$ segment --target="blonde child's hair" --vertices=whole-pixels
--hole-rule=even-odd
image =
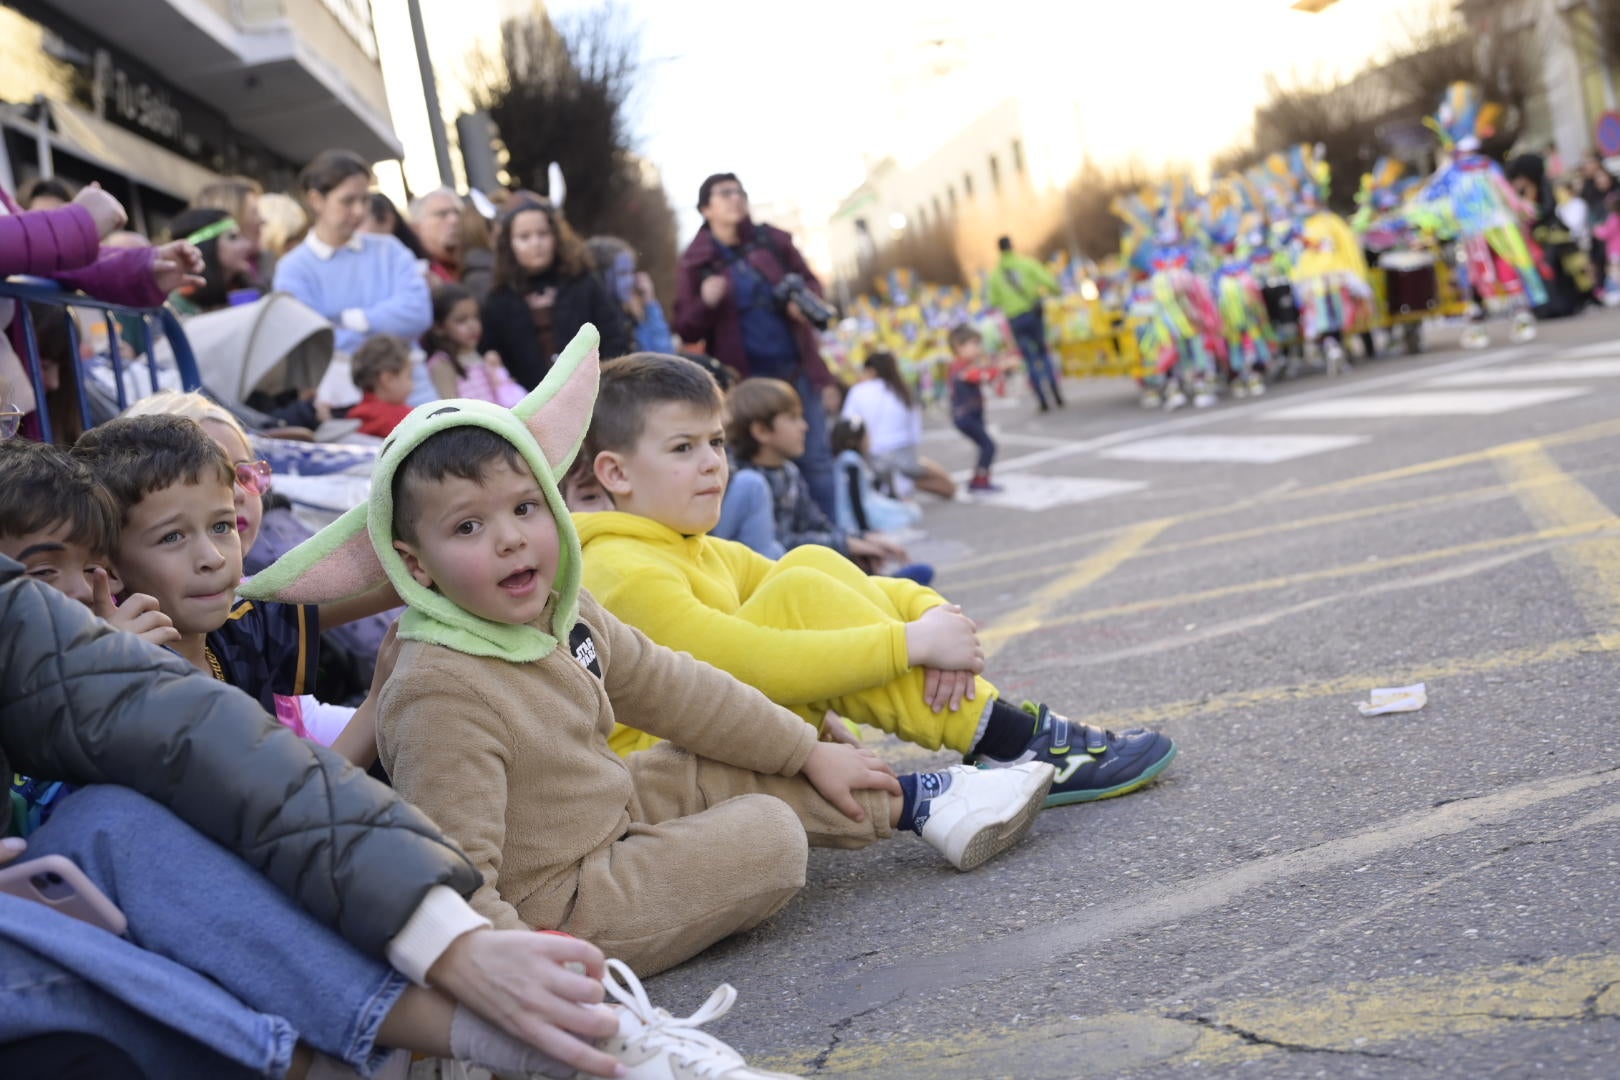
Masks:
[[[300,242],[308,231],[309,224],[307,214],[296,199],[282,193],[270,192],[259,197],[258,211],[262,222],[260,236],[261,248],[278,257]]]
[[[200,392],[184,392],[173,390],[164,390],[140,400],[131,405],[122,415],[128,417],[169,415],[188,418],[198,422],[215,421],[230,427],[241,437],[244,446],[251,447],[249,434],[235,415]]]

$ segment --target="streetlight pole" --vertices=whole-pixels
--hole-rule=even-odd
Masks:
[[[424,23],[419,0],[407,0],[408,10],[433,145],[441,184],[446,187],[454,187],[454,176],[445,128],[425,33]]]

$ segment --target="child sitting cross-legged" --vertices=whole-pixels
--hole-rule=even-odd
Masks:
[[[1037,760],[1058,769],[1048,806],[1130,793],[1149,782],[1169,764],[1177,749],[1167,736],[1140,730],[1115,733],[1066,719],[1043,705],[1009,703],[982,677],[983,659],[974,623],[937,593],[908,580],[868,576],[830,548],[807,544],[773,562],[739,544],[710,537],[727,479],[722,403],[717,387],[704,369],[679,357],[637,353],[606,363],[586,452],[616,510],[577,516],[585,558],[585,583],[609,611],[663,646],[681,650],[726,671],[818,726],[828,709],[930,749],[946,747],[992,769]],[[614,748],[625,754],[654,744],[657,733],[622,728],[613,735]]]
[[[908,560],[903,548],[881,534],[849,531],[831,522],[815,502],[795,460],[804,454],[808,426],[797,390],[782,380],[750,377],[737,383],[727,395],[725,435],[737,457],[740,470],[756,470],[766,481],[772,498],[777,534],[781,546],[788,551],[809,544],[827,546],[868,566],[890,561],[900,565]],[[645,358],[660,354],[634,354]]]
[[[381,694],[377,741],[396,789],[454,837],[484,876],[472,905],[499,927],[557,929],[585,938],[646,974],[666,968],[775,913],[805,884],[807,844],[855,848],[903,830],[915,830],[958,868],[969,869],[1019,841],[1035,819],[1054,772],[1045,762],[990,773],[961,767],[898,777],[866,750],[818,741],[814,730],[733,677],[659,645],[612,617],[582,588],[579,542],[557,486],[584,435],[597,383],[596,333],[588,325],[558,359],[540,386],[513,411],[465,398],[420,406],[380,449],[371,499],[246,583],[245,594],[308,603],[361,594],[387,578],[407,603],[397,665]],[[650,752],[621,760],[606,741],[617,717],[671,741]]]

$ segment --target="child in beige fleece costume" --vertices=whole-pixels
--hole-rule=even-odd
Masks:
[[[538,389],[510,412],[490,403],[460,400],[422,405],[382,445],[370,505],[357,508],[251,581],[254,595],[286,598],[358,594],[387,576],[410,607],[398,630],[405,643],[379,703],[378,747],[397,788],[459,842],[484,876],[471,904],[499,927],[559,929],[591,941],[646,975],[667,968],[775,913],[804,884],[808,844],[859,848],[902,827],[916,831],[960,869],[970,869],[1020,840],[1038,813],[1054,773],[1044,762],[985,772],[963,767],[898,777],[867,750],[817,740],[814,728],[725,673],[656,644],[612,616],[580,589],[580,545],[556,485],[583,438],[597,387],[596,332],[586,326]],[[622,760],[607,744],[616,719],[670,741]]]

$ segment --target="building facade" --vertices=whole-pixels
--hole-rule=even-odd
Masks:
[[[1078,130],[1065,138],[1066,124],[1035,112],[1029,105],[1009,97],[975,116],[909,167],[890,157],[869,164],[865,181],[840,204],[829,222],[828,246],[834,276],[843,281],[862,277],[864,261],[909,230],[947,228],[955,235],[963,265],[970,272],[995,262],[995,238],[1006,233],[1028,247],[1044,237],[1056,218],[1057,193],[1078,167]]]
[[[295,171],[321,149],[344,146],[371,160],[400,156],[400,145],[390,122],[369,0],[0,0],[0,181],[13,191],[37,176],[59,176],[74,187],[96,179],[130,209],[132,227],[152,235],[205,184],[221,176],[242,173],[275,188],[288,186]]]
[[[1521,37],[1532,42],[1540,74],[1540,88],[1527,105],[1523,144],[1539,149],[1552,142],[1565,160],[1571,163],[1594,148],[1596,128],[1604,113],[1617,109],[1615,58],[1605,56],[1597,7],[1592,0],[1461,0],[1456,7],[1472,31],[1483,41],[1490,37]]]

